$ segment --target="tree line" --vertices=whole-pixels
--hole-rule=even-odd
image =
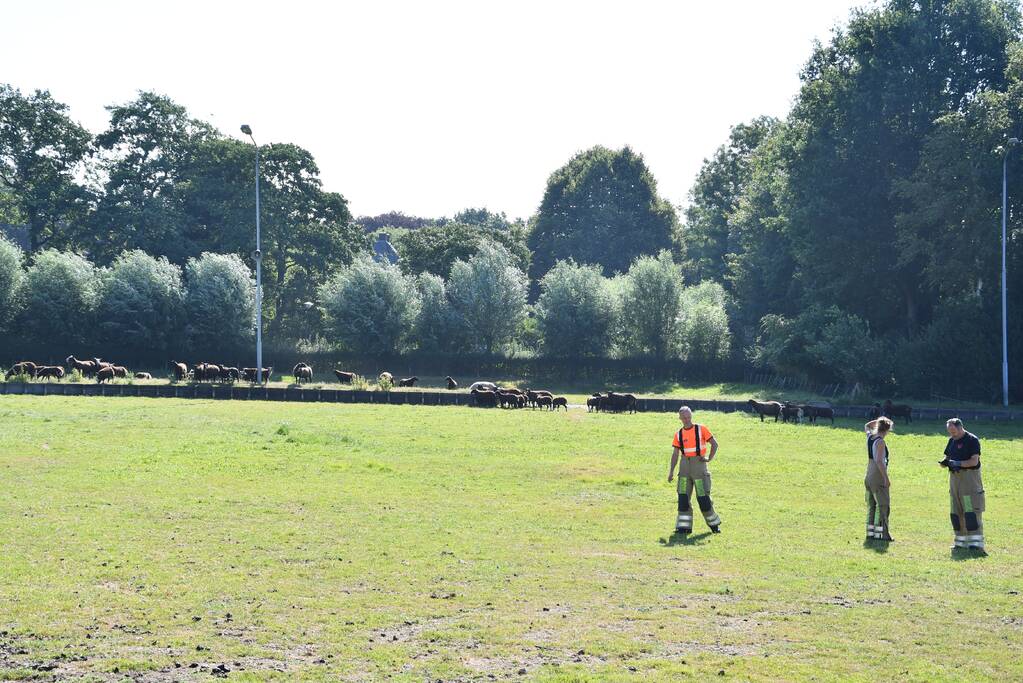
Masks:
[[[543,279],[536,305],[527,304],[527,277],[512,254],[498,244],[484,244],[474,256],[454,261],[447,279],[433,273],[405,274],[395,265],[361,254],[322,284],[315,296],[318,306],[308,313],[309,336],[324,338],[355,354],[450,353],[493,355],[527,350],[554,358],[648,356],[661,360],[725,360],[730,353],[730,335],[722,287],[713,283],[683,288],[680,269],[668,252],[637,258],[625,274],[606,279],[597,268],[559,260]],[[25,266],[22,250],[10,241],[0,238],[0,282],[6,295],[0,302],[0,327],[31,345],[65,349],[108,347],[135,358],[195,352],[225,354],[252,350],[255,286],[251,272],[237,255],[206,253],[188,260],[184,269],[139,250],[122,252],[108,267],[98,267],[75,252],[45,249]]]
[[[847,25],[814,48],[800,74],[801,87],[787,116],[739,123],[700,171],[683,210],[665,201],[642,157],[629,148],[583,150],[550,175],[537,213],[523,221],[484,209],[468,209],[448,218],[422,218],[394,212],[355,220],[343,195],[323,191],[312,154],[288,143],[263,146],[267,334],[277,339],[313,339],[355,350],[368,337],[390,350],[440,349],[502,352],[525,348],[548,355],[684,357],[723,339],[729,356],[763,370],[821,381],[859,382],[886,393],[950,394],[991,400],[1000,391],[1000,172],[1007,159],[1010,203],[1008,260],[1010,303],[1023,288],[1023,250],[1019,214],[1023,149],[1008,147],[1009,137],[1023,137],[1023,53],[1019,5],[1006,0],[888,0],[853,12]],[[26,276],[44,254],[74,252],[100,270],[113,268],[123,254],[141,251],[182,269],[204,253],[232,254],[251,267],[253,147],[219,132],[164,96],[144,92],[133,102],[110,107],[110,127],[95,137],[69,119],[66,107],[43,90],[27,95],[0,85],[0,222],[27,226]],[[470,321],[478,287],[519,302],[519,283],[525,299],[501,322]],[[373,264],[368,257],[371,234],[386,231],[401,257],[396,269]],[[355,323],[344,315],[379,302],[358,291],[365,286],[396,306]],[[1023,316],[1010,316],[1010,365],[1023,364]],[[628,317],[641,314],[661,321],[655,334]],[[672,268],[675,285],[641,273]],[[1010,373],[1018,397],[1023,375]]]

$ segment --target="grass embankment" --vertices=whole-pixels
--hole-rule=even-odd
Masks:
[[[380,680],[675,680],[682,676],[764,680],[1018,680],[1023,678],[1023,514],[1020,427],[970,425],[984,440],[988,558],[951,559],[946,476],[935,464],[946,441],[935,424],[901,426],[892,438],[893,544],[886,549],[864,547],[863,440],[859,425],[841,421],[834,428],[762,423],[746,414],[699,414],[722,442],[720,457],[713,463],[714,495],[725,533],[707,536],[701,519],[690,542],[674,543],[674,490],[665,480],[674,417],[359,405],[0,396],[0,558],[0,678],[88,677],[121,681],[126,673],[150,680],[208,679],[211,671],[242,680]]]

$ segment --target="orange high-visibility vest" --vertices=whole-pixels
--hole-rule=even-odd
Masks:
[[[707,452],[706,442],[714,436],[706,426],[693,423],[695,424],[689,429],[684,428],[680,429],[675,435],[673,442],[673,446],[680,449],[685,457],[690,457],[705,456]]]

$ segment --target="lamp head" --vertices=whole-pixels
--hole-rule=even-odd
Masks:
[[[241,131],[243,134],[251,136],[252,134],[252,130],[250,126],[244,123],[241,127]]]

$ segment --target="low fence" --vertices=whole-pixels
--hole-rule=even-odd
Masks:
[[[100,396],[232,400],[260,400],[264,401],[348,403],[439,406],[443,405],[472,406],[472,396],[466,391],[380,391],[314,388],[241,386],[208,384],[120,384],[104,385],[93,383],[29,383],[9,382],[0,384],[0,395]],[[672,398],[637,398],[636,407],[638,412],[677,412],[681,406],[687,405],[695,411],[734,412],[751,412],[748,403],[740,401]],[[919,420],[945,420],[954,416],[969,421],[1011,421],[1023,419],[1023,412],[935,407],[913,408],[913,418]],[[865,419],[870,406],[845,405],[832,407],[836,417]]]

